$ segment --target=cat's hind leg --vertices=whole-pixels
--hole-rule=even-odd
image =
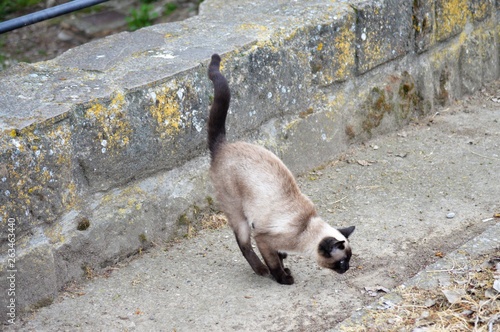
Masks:
[[[268,275],[269,271],[268,267],[264,264],[262,262],[253,249],[251,243],[251,230],[249,225],[245,218],[243,217],[238,218],[233,215],[228,215],[229,222],[234,233],[239,247],[243,255],[256,274],[263,276]]]

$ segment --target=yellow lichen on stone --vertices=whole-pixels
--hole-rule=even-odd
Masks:
[[[442,1],[442,10],[441,14],[436,17],[437,28],[437,32],[438,40],[443,40],[449,38],[455,34],[457,29],[462,29],[465,25],[469,11],[467,3],[467,0],[449,0],[447,1]]]
[[[61,243],[64,241],[64,237],[62,233],[62,225],[57,223],[48,228],[46,229],[45,229],[44,233],[46,237],[50,239],[50,243],[54,244],[55,243]]]
[[[350,73],[349,69],[353,67],[355,63],[355,52],[354,48],[355,42],[355,34],[346,24],[339,30],[339,34],[335,37],[334,42],[335,48],[337,51],[335,62],[336,60],[338,67],[335,74],[336,78],[342,80],[348,78]]]
[[[293,40],[296,39],[296,38],[299,33],[300,32],[304,32],[300,29],[297,28],[290,31],[287,31],[285,35],[283,37],[284,41],[288,42]]]
[[[15,138],[12,140],[15,141],[14,145],[16,146],[20,153],[21,152],[25,152],[29,150],[36,151],[41,140],[39,136],[30,128],[31,129],[26,129],[22,131],[21,135],[18,138],[20,139],[18,140]]]
[[[170,38],[168,39],[178,38],[179,36],[178,34],[168,33],[167,32],[164,36],[164,38],[167,38],[165,39]]]
[[[42,184],[45,185],[48,179],[46,169],[41,169],[40,166],[44,161],[45,155],[39,148],[38,144],[41,143],[40,137],[31,130],[24,130],[15,145],[19,152],[28,152],[32,150],[33,154],[29,154],[29,161],[27,160],[22,163],[7,164],[9,179],[13,186],[12,188],[17,197],[14,196],[11,202],[16,203],[22,208],[26,209],[26,207],[30,205],[32,195],[38,193],[43,189]],[[31,166],[27,169],[22,169],[28,162]],[[29,186],[32,183],[37,183],[37,185]],[[33,178],[37,180],[34,182]]]
[[[472,7],[471,13],[475,20],[481,20],[488,16],[491,10],[491,3],[488,1],[482,1],[478,3],[477,2],[473,2],[470,4]]]
[[[279,51],[279,46],[278,48],[274,42],[271,39],[267,38],[265,39],[259,40],[253,45],[250,48],[246,53],[254,53],[260,50],[264,49],[268,50],[272,53],[278,53]]]
[[[56,163],[61,166],[70,165],[71,161],[71,155],[70,151],[71,147],[71,140],[72,134],[70,126],[60,125],[53,130],[47,133],[46,136],[51,140],[52,144],[52,148],[48,153],[57,156]]]
[[[94,103],[85,113],[85,117],[95,123],[98,128],[98,139],[103,153],[109,150],[113,151],[114,149],[126,147],[130,141],[130,136],[132,132],[131,126],[126,116],[124,108],[126,103],[124,95],[121,93],[117,93],[111,102],[107,107],[97,102]]]
[[[181,126],[181,115],[180,106],[175,93],[168,88],[163,88],[161,92],[156,94],[156,99],[153,105],[151,106],[150,111],[158,126],[157,130],[161,138],[163,139],[169,136],[177,134],[180,130]]]
[[[100,200],[99,204],[102,205],[116,204],[116,210],[119,216],[123,218],[128,216],[135,211],[140,211],[142,208],[143,202],[147,200],[147,193],[139,187],[135,186],[132,186],[118,192],[112,192],[107,194]]]
[[[66,209],[67,210],[68,210],[74,207],[74,206],[78,201],[78,196],[76,190],[76,184],[72,181],[67,185],[67,189],[62,193],[62,197],[61,200]]]
[[[239,31],[244,31],[246,32],[250,30],[256,31],[259,37],[267,37],[269,34],[269,30],[266,26],[252,23],[242,23],[238,28]]]
[[[377,38],[373,37],[367,37],[367,39],[366,43],[364,47],[365,51],[365,56],[368,60],[367,61],[369,67],[364,69],[368,69],[375,66],[375,65],[379,63],[380,59],[383,59],[384,54],[381,47],[379,39],[377,42]]]

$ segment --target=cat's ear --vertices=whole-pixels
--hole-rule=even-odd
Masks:
[[[346,238],[347,238],[354,232],[355,228],[355,226],[349,226],[351,227],[343,228],[338,229],[339,232]]]
[[[344,245],[345,241],[339,241],[333,237],[326,237],[321,240],[321,241],[318,248],[318,251],[321,256],[328,258],[330,258],[333,251],[337,249],[343,250],[345,247]]]

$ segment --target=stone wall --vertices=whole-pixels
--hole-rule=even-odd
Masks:
[[[204,0],[198,16],[182,22],[157,25],[131,33],[122,33],[72,49],[53,60],[34,64],[22,64],[0,74],[0,263],[0,287],[7,290],[9,229],[15,220],[17,309],[24,311],[51,303],[61,288],[70,281],[82,279],[90,271],[102,269],[156,242],[160,243],[184,234],[198,212],[212,204],[211,189],[207,178],[208,156],[206,152],[205,127],[213,87],[205,74],[211,54],[217,52],[223,56],[223,72],[229,80],[233,97],[227,124],[230,140],[243,139],[262,144],[277,154],[296,174],[333,159],[350,145],[401,127],[480,88],[482,84],[499,77],[500,1],[484,0],[348,1],[238,1]],[[0,306],[4,308],[8,299],[1,297]]]

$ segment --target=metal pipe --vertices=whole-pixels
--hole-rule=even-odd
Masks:
[[[104,2],[108,1],[110,0],[74,0],[69,2],[26,15],[3,22],[0,23],[0,34],[22,27],[46,20],[52,18],[62,15],[85,8]]]

